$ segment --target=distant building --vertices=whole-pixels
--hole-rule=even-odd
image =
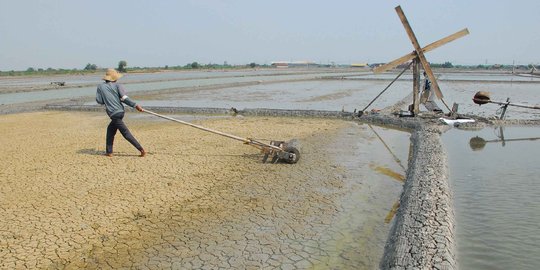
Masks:
[[[319,67],[319,64],[316,63],[311,61],[274,61],[276,62],[271,62],[271,66],[279,68],[298,67],[302,67],[306,68],[313,67]]]
[[[279,68],[288,68],[289,65],[288,62],[284,61],[278,61],[274,62],[271,62],[271,66]]]
[[[369,67],[368,63],[354,63],[350,65],[350,67],[357,68],[364,68]]]

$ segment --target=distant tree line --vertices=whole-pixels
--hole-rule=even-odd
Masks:
[[[188,70],[201,69],[205,70],[218,69],[232,69],[255,68],[269,68],[272,66],[265,64],[261,65],[254,62],[243,65],[230,65],[225,60],[223,64],[209,63],[203,64],[196,61],[182,65],[172,66],[166,65],[163,67],[128,67],[127,61],[122,60],[118,62],[117,70],[120,72],[153,72],[163,70]],[[83,74],[99,72],[103,72],[106,68],[99,68],[96,64],[88,63],[81,69],[63,69],[45,68],[47,69],[30,67],[23,71],[17,71],[13,70],[9,71],[0,71],[0,76],[13,76],[36,75],[76,74]],[[431,67],[435,68],[481,70],[510,70],[514,69],[523,70],[529,70],[533,68],[540,69],[540,66],[534,66],[533,64],[525,65],[502,65],[498,64],[488,65],[455,65],[451,62],[447,61],[443,63],[430,63]]]
[[[443,64],[435,63],[430,63],[430,66],[433,68],[452,68],[455,66],[450,62],[444,62]]]
[[[532,64],[524,65],[513,65],[493,64],[489,65],[485,64],[473,65],[455,65],[450,62],[446,61],[448,62],[440,63],[430,63],[431,68],[452,68],[459,69],[482,70],[510,70],[514,69],[523,70],[529,70],[533,68],[534,66],[537,70],[539,66],[536,66]]]
[[[223,64],[208,63],[203,64],[196,61],[182,65],[172,66],[166,65],[163,67],[128,67],[127,61],[121,60],[116,68],[120,72],[127,72],[134,71],[143,72],[147,71],[152,72],[162,70],[182,70],[205,69],[239,69],[246,68],[269,67],[271,65],[262,65],[252,62],[246,65],[230,65],[225,60]],[[35,75],[45,75],[68,74],[82,74],[100,72],[104,71],[106,68],[101,68],[92,63],[88,63],[81,69],[62,69],[46,68],[48,69],[30,67],[23,71],[17,71],[13,70],[9,71],[0,71],[0,76],[12,76]]]
[[[85,70],[97,70],[97,66],[96,64],[92,64],[88,63],[84,69]]]
[[[187,64],[183,66],[165,66],[165,69],[171,69],[175,70],[182,69],[234,69],[243,68],[250,67],[248,68],[265,67],[271,67],[268,65],[260,65],[253,62],[249,64],[245,65],[229,65],[226,61],[222,64],[209,63],[207,64],[202,64],[198,62],[192,62]]]

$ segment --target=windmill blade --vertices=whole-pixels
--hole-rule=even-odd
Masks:
[[[467,35],[469,34],[468,28],[466,28],[453,34],[432,43],[421,49],[425,53],[433,50],[445,44]],[[375,68],[373,70],[374,73],[380,73],[394,68],[403,63],[411,60],[417,57],[416,51],[412,52],[386,64]]]
[[[410,40],[415,48],[417,57],[418,57],[423,67],[423,68],[432,84],[432,88],[434,92],[439,99],[443,99],[443,95],[439,87],[435,77],[431,68],[413,31],[407,19],[400,6],[397,6],[395,9],[408,35]]]

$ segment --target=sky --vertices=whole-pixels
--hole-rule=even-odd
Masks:
[[[540,42],[539,22],[540,0],[493,1],[483,0],[427,0],[403,1],[381,0],[375,1],[353,0],[276,0],[268,1],[246,0],[106,0],[83,1],[71,0],[0,0],[0,71],[25,70],[29,68],[83,68],[89,63],[102,67],[116,67],[122,59],[130,66],[148,67],[184,65],[195,61],[200,63],[233,64],[269,64],[274,61],[311,61],[323,64],[334,62],[338,64],[387,62],[411,52],[413,48],[394,8],[400,4],[422,47],[465,28],[469,28],[470,34],[426,54],[428,61],[435,63],[449,62],[465,65],[490,64],[540,64],[538,46]]]

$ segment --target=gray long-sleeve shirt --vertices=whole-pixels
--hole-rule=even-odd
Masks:
[[[105,82],[98,85],[97,89],[96,98],[96,102],[106,106],[106,111],[109,117],[117,113],[124,112],[124,107],[122,104],[122,102],[126,104],[131,107],[135,107],[136,103],[129,98],[126,91],[122,85],[115,82]]]

